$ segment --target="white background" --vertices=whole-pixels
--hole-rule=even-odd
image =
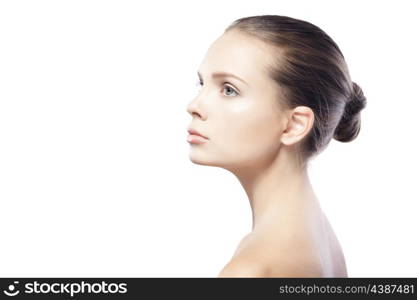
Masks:
[[[236,177],[223,169],[196,165],[190,162],[186,130],[192,119],[185,108],[196,94],[197,70],[209,46],[233,20],[247,15],[278,14],[306,20],[322,28],[336,41],[346,58],[353,80],[361,86],[368,100],[368,105],[362,113],[362,130],[356,141],[346,144],[333,140],[327,149],[310,164],[310,178],[345,252],[350,277],[384,277],[417,276],[416,209],[416,115],[417,111],[416,80],[416,20],[412,1],[213,1],[4,1],[0,2],[0,276],[96,276],[215,277],[231,256],[241,238],[251,230],[251,214],[248,200]]]

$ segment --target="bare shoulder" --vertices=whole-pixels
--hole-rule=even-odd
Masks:
[[[240,257],[232,259],[220,272],[217,277],[248,277],[252,278],[253,277],[267,277],[267,270],[264,265],[249,259]]]
[[[281,259],[267,259],[263,258],[255,259],[251,257],[245,257],[241,256],[232,259],[219,273],[218,277],[263,277],[323,277],[322,271],[317,261],[305,257],[301,257],[298,259],[281,257]]]
[[[259,236],[247,237],[240,245],[229,263],[220,272],[219,277],[322,277],[324,273],[320,256],[312,241],[304,236],[300,237],[290,236],[272,239],[269,237],[257,235]]]

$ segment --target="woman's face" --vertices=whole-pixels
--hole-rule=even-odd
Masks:
[[[271,49],[263,42],[239,32],[233,30],[223,34],[210,46],[198,71],[199,75],[196,79],[201,83],[199,93],[192,102],[188,104],[187,110],[193,118],[189,127],[197,131],[208,139],[201,143],[190,142],[190,157],[191,161],[198,164],[222,167],[230,170],[256,166],[274,158],[280,146],[280,137],[284,126],[283,115],[278,108],[277,103],[281,98],[277,85],[268,75],[266,68],[272,61]],[[229,73],[233,75],[228,75],[222,73]],[[240,80],[232,76],[237,76]]]

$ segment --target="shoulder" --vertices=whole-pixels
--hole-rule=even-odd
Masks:
[[[218,275],[218,277],[267,277],[267,271],[266,266],[260,263],[244,258],[233,258],[223,269],[222,269]]]
[[[319,262],[316,260],[312,260],[305,257],[299,257],[295,256],[287,256],[285,259],[282,257],[278,259],[260,260],[249,259],[240,257],[231,260],[219,273],[218,277],[251,277],[249,278],[258,277],[294,277],[298,278],[305,277],[323,277],[322,269]]]
[[[323,277],[323,272],[320,256],[311,244],[308,239],[291,238],[275,241],[265,238],[255,241],[247,242],[221,271],[218,277]]]

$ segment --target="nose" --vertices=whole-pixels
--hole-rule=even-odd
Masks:
[[[198,96],[190,102],[187,106],[187,111],[192,117],[196,116],[203,119],[205,116],[202,112],[199,101],[199,97]]]

